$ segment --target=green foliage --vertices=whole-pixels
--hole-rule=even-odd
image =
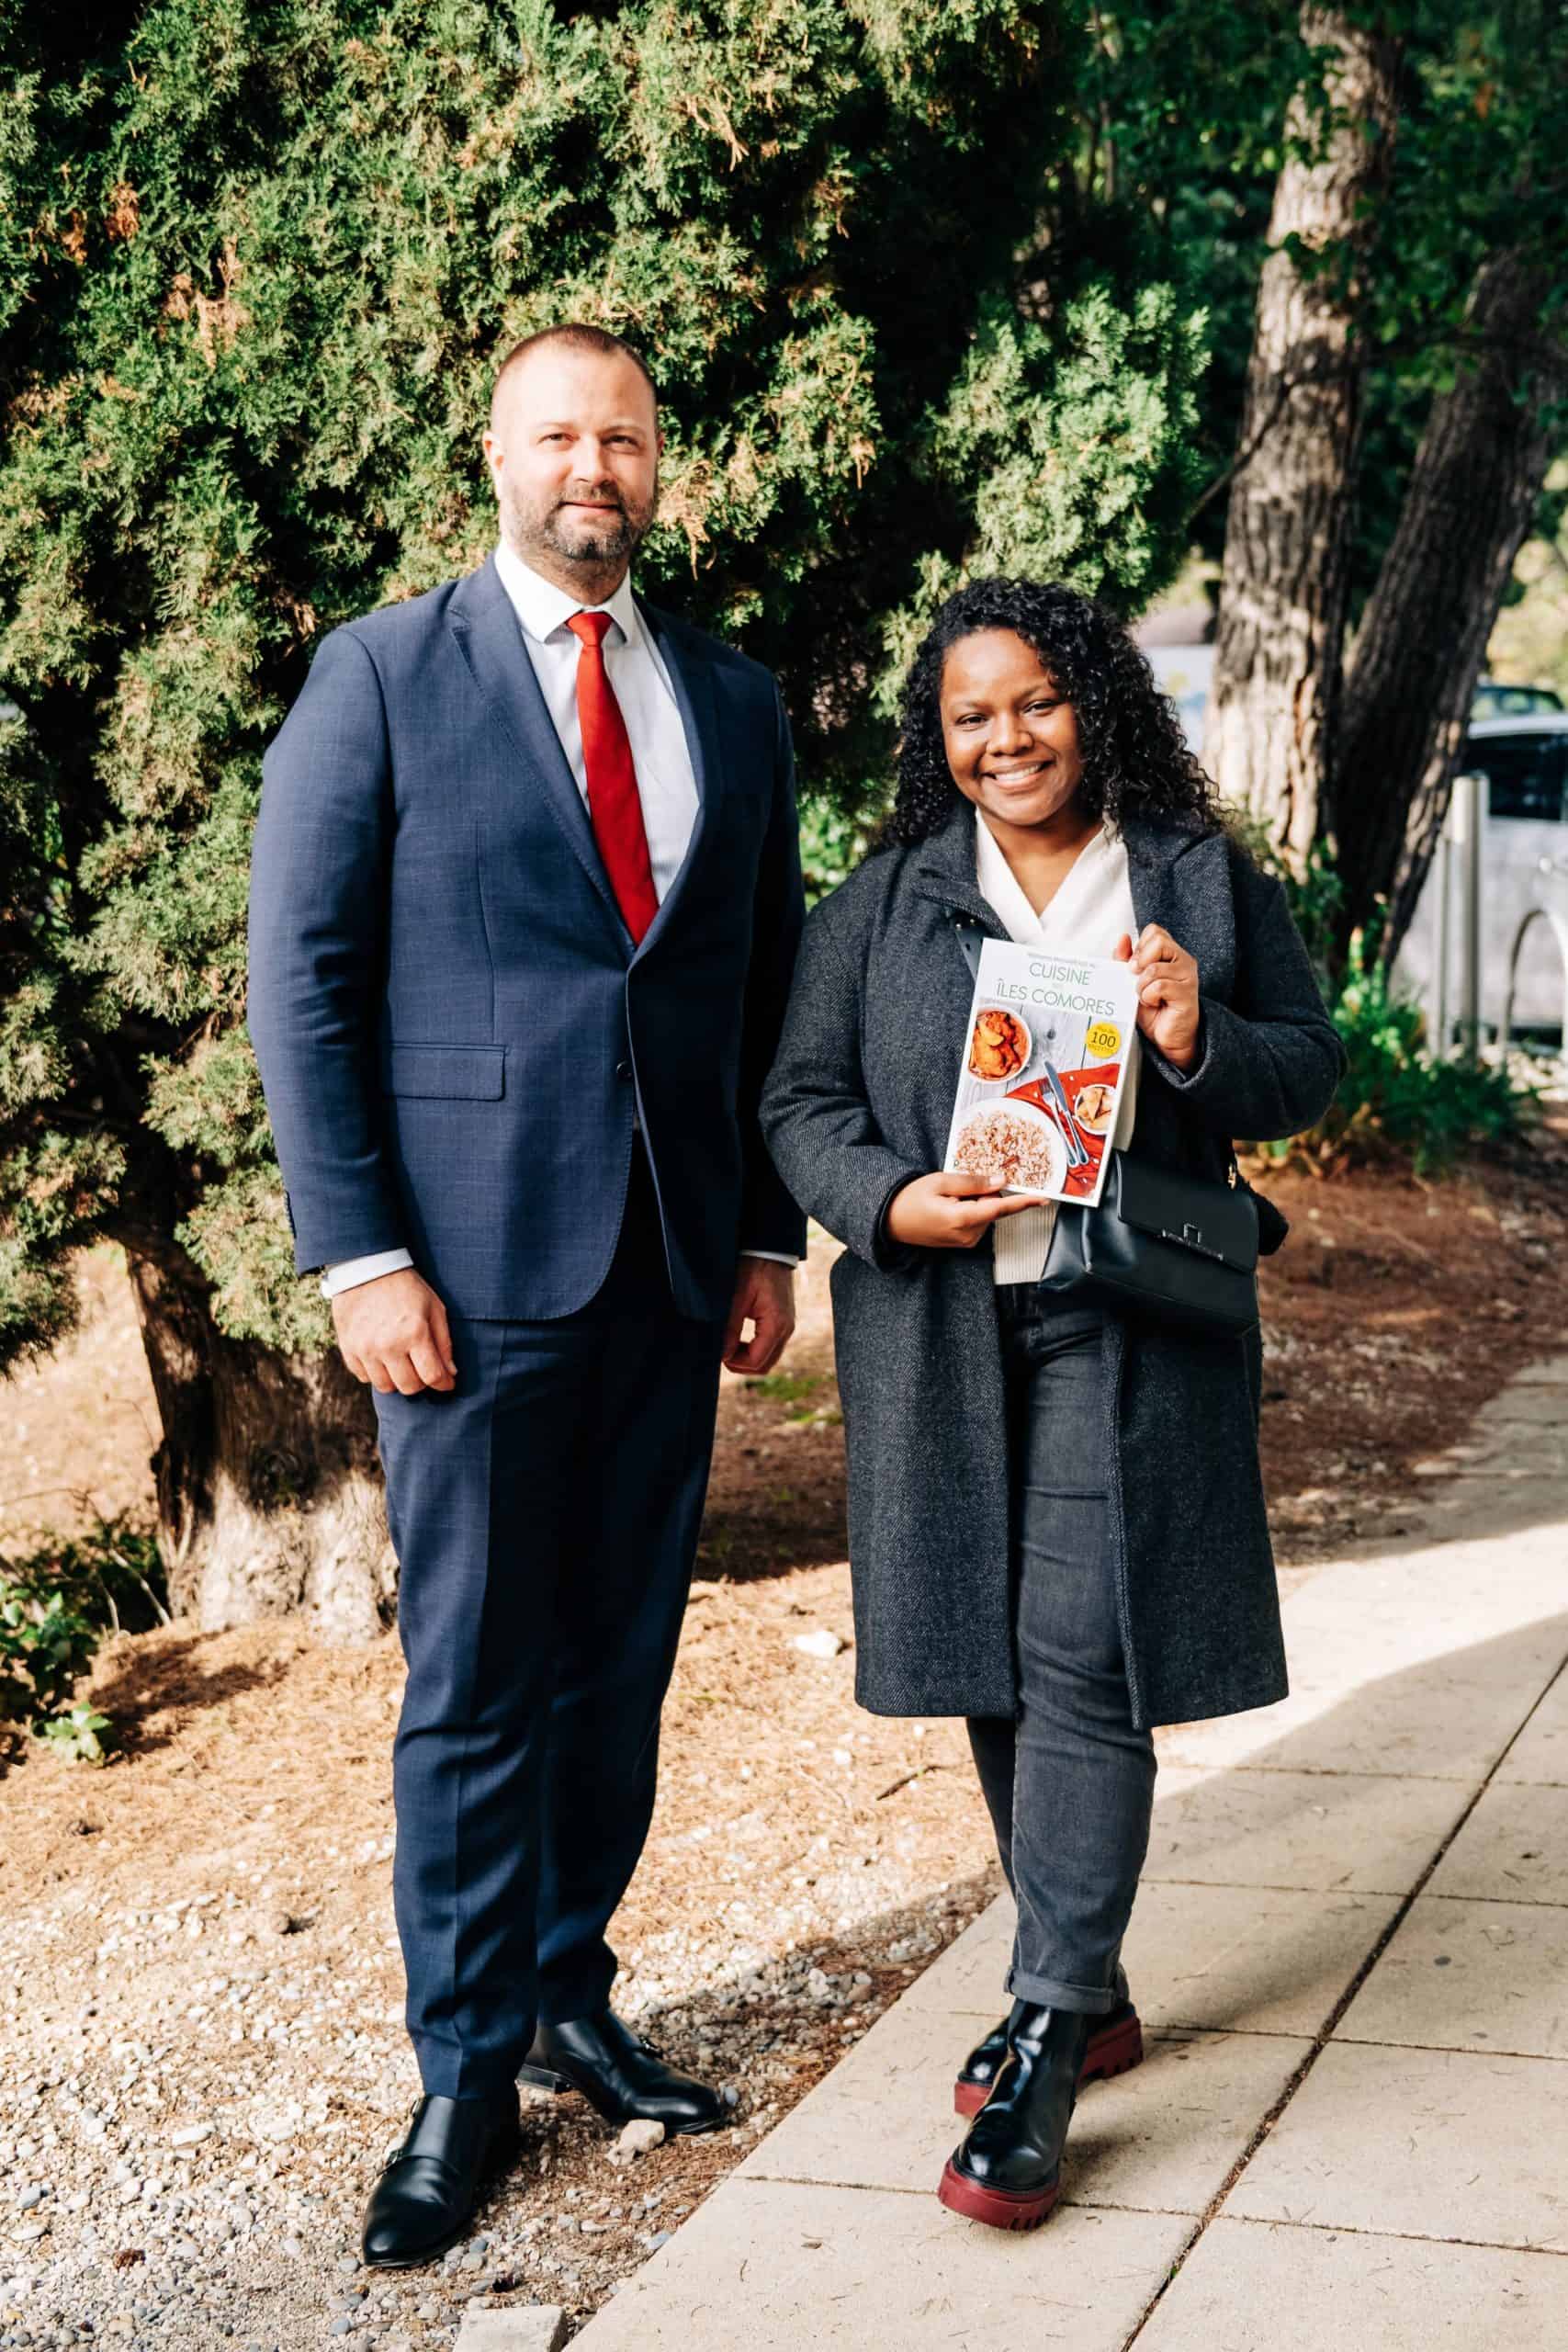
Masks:
[[[746,1385],[750,1390],[777,1403],[796,1404],[810,1397],[822,1385],[822,1375],[812,1374],[777,1373],[749,1381]]]
[[[38,1729],[69,1699],[76,1680],[86,1668],[97,1645],[98,1631],[58,1590],[33,1590],[27,1579],[7,1577],[0,1586],[0,1702],[8,1715],[28,1716]]]
[[[1357,933],[1332,1012],[1348,1058],[1348,1068],[1330,1111],[1301,1148],[1322,1161],[1341,1167],[1379,1157],[1405,1158],[1418,1176],[1446,1172],[1467,1153],[1517,1136],[1535,1096],[1515,1085],[1505,1067],[1435,1058],[1426,1048],[1424,1016],[1418,1005],[1398,993],[1372,947]]]
[[[1568,16],[1556,0],[1500,0],[1478,10],[1461,0],[1352,0],[1339,13],[1400,42],[1399,114],[1393,175],[1377,209],[1372,263],[1362,275],[1364,343],[1369,354],[1353,547],[1352,617],[1359,612],[1392,537],[1429,400],[1465,361],[1467,299],[1483,257],[1517,244],[1552,262],[1560,286],[1542,327],[1562,329],[1568,234],[1562,160],[1568,150]],[[1217,559],[1224,543],[1224,476],[1235,454],[1256,295],[1290,98],[1298,86],[1308,94],[1315,135],[1331,136],[1336,117],[1322,102],[1322,60],[1302,41],[1298,0],[1258,0],[1240,9],[1210,0],[1135,0],[1128,7],[1096,7],[1077,93],[1077,188],[1084,206],[1111,196],[1143,214],[1155,242],[1150,272],[1166,274],[1208,311],[1212,362],[1202,387],[1197,446],[1207,460],[1211,490],[1193,519],[1203,554]],[[1307,266],[1341,267],[1342,255],[1298,256]]]
[[[1203,313],[1185,311],[1170,283],[1121,284],[1104,276],[1059,303],[1048,322],[1021,316],[1014,300],[996,296],[981,306],[974,339],[942,410],[930,420],[921,469],[933,487],[966,506],[969,521],[964,544],[950,555],[934,551],[922,566],[916,595],[888,620],[889,660],[878,688],[878,704],[891,714],[905,671],[937,605],[966,578],[987,572],[1013,572],[1060,580],[1134,613],[1168,582],[1202,467],[1193,445],[1197,409],[1194,388],[1204,358]]]
[[[113,1743],[113,1724],[86,1701],[79,1701],[41,1724],[39,1735],[52,1752],[69,1761],[79,1761],[98,1764],[106,1761]]]
[[[228,1329],[291,1349],[321,1344],[327,1321],[298,1283],[243,1023],[245,871],[263,751],[330,625],[467,570],[494,533],[478,437],[496,361],[518,335],[574,314],[627,333],[655,366],[667,438],[661,521],[639,561],[639,584],[768,660],[784,675],[811,803],[808,854],[819,887],[846,866],[887,778],[889,695],[874,692],[938,584],[972,562],[1063,565],[1129,606],[1156,587],[1180,555],[1200,326],[1170,272],[1145,271],[1124,236],[1062,235],[1050,192],[1077,140],[1073,92],[1088,51],[1077,14],[1044,0],[689,0],[567,10],[526,0],[149,0],[85,15],[0,3],[9,99],[0,121],[0,687],[19,712],[0,729],[0,1359],[54,1338],[71,1316],[67,1251],[102,1231],[140,1253],[194,1259]]]
[[[807,906],[813,906],[844,881],[866,854],[875,819],[881,815],[887,797],[886,787],[855,796],[849,805],[819,796],[803,796],[800,807],[800,845]]]
[[[103,1522],[86,1537],[48,1545],[19,1560],[0,1557],[0,1720],[24,1721],[60,1753],[82,1760],[100,1762],[112,1740],[112,1725],[74,1690],[107,1630],[141,1631],[166,1619],[164,1581],[155,1543],[120,1519]]]

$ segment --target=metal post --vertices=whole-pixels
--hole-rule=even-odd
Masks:
[[[1461,1058],[1473,1066],[1480,1054],[1481,914],[1483,827],[1482,779],[1472,773],[1456,776],[1453,787],[1455,838],[1460,850],[1461,899],[1460,952],[1460,1014]]]
[[[1429,886],[1437,891],[1436,960],[1433,997],[1431,1049],[1437,1058],[1447,1059],[1451,1046],[1451,996],[1450,992],[1452,855],[1450,837],[1451,806],[1438,844],[1435,872]]]

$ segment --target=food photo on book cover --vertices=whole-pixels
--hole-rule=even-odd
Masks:
[[[1100,1198],[1135,1027],[1138,990],[1129,964],[1048,953],[1033,947],[987,938],[981,949],[944,1167],[982,1176],[999,1190],[1091,1204]]]

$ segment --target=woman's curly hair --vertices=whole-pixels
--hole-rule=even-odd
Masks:
[[[941,679],[946,653],[961,638],[981,631],[1011,630],[1033,648],[1075,713],[1084,764],[1079,796],[1088,812],[1119,826],[1128,815],[1172,818],[1200,833],[1219,830],[1220,819],[1214,787],[1184,739],[1174,706],[1158,689],[1148,663],[1121,620],[1094,600],[1062,584],[992,576],[973,581],[945,600],[919,649],[907,682],[902,706],[896,797],[878,845],[915,845],[942,827],[961,797],[946,759],[940,713]]]

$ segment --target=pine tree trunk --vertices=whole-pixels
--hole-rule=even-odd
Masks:
[[[368,1640],[393,1614],[396,1570],[387,1528],[369,1392],[348,1374],[336,1355],[288,1356],[222,1334],[211,1318],[205,1285],[197,1268],[173,1256],[130,1258],[130,1276],[164,1432],[154,1461],[163,1550],[174,1608],[209,1630],[295,1614],[329,1639]]]
[[[1337,724],[1364,360],[1357,345],[1358,265],[1371,233],[1372,205],[1392,164],[1398,44],[1351,23],[1338,11],[1308,5],[1301,14],[1303,40],[1331,53],[1324,92],[1299,90],[1286,117],[1286,156],[1277,182],[1257,307],[1235,469],[1232,481],[1205,755],[1225,799],[1248,809],[1289,863],[1303,865],[1318,831],[1320,798]],[[1323,264],[1301,270],[1287,242],[1295,239]]]
[[[1478,273],[1467,317],[1467,338],[1479,347],[1431,408],[1391,545],[1359,630],[1348,683],[1330,815],[1346,889],[1345,933],[1368,920],[1380,895],[1391,900],[1382,953],[1391,963],[1414,913],[1441,833],[1476,680],[1516,557],[1533,517],[1546,469],[1557,446],[1550,411],[1568,389],[1564,354],[1543,342],[1538,323],[1551,278],[1540,263],[1517,251],[1492,255]]]

